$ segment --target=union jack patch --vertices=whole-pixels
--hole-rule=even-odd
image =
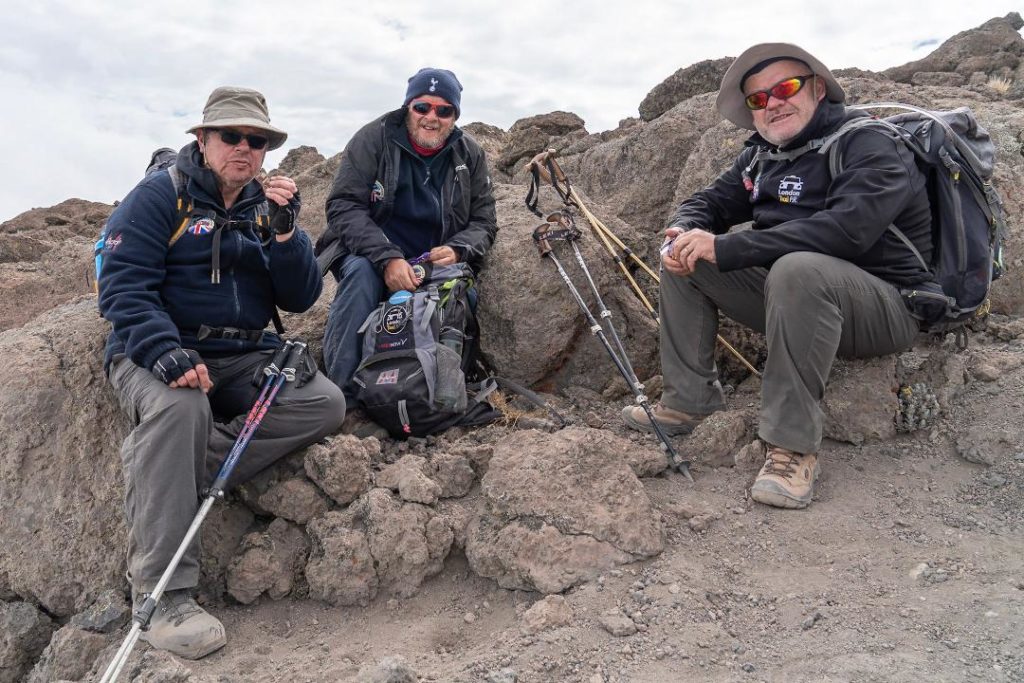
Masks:
[[[209,218],[197,218],[187,229],[188,232],[197,236],[208,234],[214,229],[215,225],[214,221]]]

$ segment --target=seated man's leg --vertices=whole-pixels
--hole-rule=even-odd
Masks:
[[[660,404],[654,408],[655,417],[669,435],[689,433],[704,416],[724,407],[724,401],[714,361],[714,357],[720,310],[731,318],[758,331],[764,330],[763,284],[766,271],[759,267],[722,274],[714,264],[700,262],[692,275],[683,277],[662,270],[660,290],[660,352],[664,389]],[[646,431],[652,431],[646,414],[640,406],[629,406],[623,412],[623,419],[629,426]]]
[[[345,392],[346,397],[351,401],[355,393],[354,388],[348,386],[361,360],[361,337],[358,332],[367,317],[380,302],[385,293],[384,283],[376,268],[368,259],[353,255],[347,255],[340,266],[339,281],[335,297],[330,307],[325,329],[323,348],[326,375]]]
[[[322,373],[318,373],[300,388],[293,383],[285,383],[265,415],[243,454],[236,464],[228,481],[229,488],[246,481],[285,455],[310,445],[339,429],[345,417],[346,403],[341,390]],[[252,384],[252,378],[273,353],[265,351],[209,360],[212,375],[216,382],[211,394],[211,402],[219,415],[234,415],[227,423],[215,422],[209,441],[209,456],[206,462],[206,484],[211,484],[245,422],[248,413],[259,394],[259,388]]]
[[[207,446],[213,419],[207,397],[198,390],[185,388],[172,389],[126,358],[112,364],[110,379],[123,405],[138,423],[122,445],[121,455],[125,486],[126,517],[129,529],[128,568],[133,594],[138,597],[153,590],[179,547],[198,510],[198,500],[204,477]],[[200,658],[223,646],[227,641],[222,624],[197,606],[188,593],[199,581],[198,543],[193,543],[182,557],[151,620],[151,628],[141,636],[153,645],[187,658]]]
[[[766,468],[779,472],[766,478],[764,468],[753,491],[754,499],[786,507],[802,507],[809,503],[817,467],[816,456],[821,442],[824,417],[820,404],[835,356],[874,357],[909,349],[919,329],[917,321],[909,314],[896,287],[844,260],[815,253],[799,252],[781,257],[773,266],[765,283],[768,357],[763,378],[759,437],[772,446]],[[800,490],[774,491],[792,485]],[[811,456],[795,462],[792,456]],[[779,487],[767,486],[774,481]]]

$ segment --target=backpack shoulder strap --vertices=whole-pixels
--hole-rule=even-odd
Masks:
[[[176,223],[176,228],[169,241],[168,248],[172,247],[183,234],[188,225],[193,208],[193,203],[187,192],[187,179],[176,166],[170,166],[168,171],[176,197],[176,208],[177,212]]]

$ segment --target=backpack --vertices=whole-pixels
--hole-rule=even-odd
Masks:
[[[842,154],[835,142],[846,133],[866,127],[878,130],[905,144],[914,153],[918,166],[925,176],[932,214],[932,257],[928,263],[907,237],[893,224],[888,229],[915,254],[921,265],[934,275],[934,281],[901,289],[912,312],[922,322],[924,331],[941,333],[956,332],[962,345],[966,344],[966,324],[986,313],[990,285],[1003,274],[1002,240],[1006,230],[1002,202],[991,182],[996,148],[986,130],[979,126],[972,112],[966,106],[950,111],[931,111],[896,103],[876,103],[853,106],[857,109],[900,109],[909,112],[885,118],[858,118],[850,121],[824,140],[817,152],[829,155],[829,168],[833,177],[842,170]]]
[[[193,216],[194,205],[187,191],[187,178],[176,168],[177,152],[170,148],[160,148],[153,152],[143,178],[166,169],[171,180],[176,197],[176,217],[174,223],[176,227],[168,242],[168,249],[174,246],[187,229]],[[104,223],[94,247],[94,262],[95,272],[93,286],[94,293],[99,293],[99,284],[103,263],[103,256],[109,236],[109,221]],[[264,241],[271,239],[269,231],[269,206],[266,199],[256,207],[256,225]],[[276,331],[282,335],[285,331],[278,311],[275,307],[272,318]]]
[[[478,324],[470,302],[470,293],[474,288],[474,273],[466,263],[443,266],[423,263],[422,283],[415,292],[396,291],[369,315],[359,331],[363,336],[362,360],[352,379],[357,389],[356,398],[370,418],[385,428],[396,438],[419,437],[439,433],[453,426],[488,424],[501,415],[485,399],[496,386],[492,379],[474,384],[466,379],[474,379],[477,365]]]

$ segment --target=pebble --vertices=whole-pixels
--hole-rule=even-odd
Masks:
[[[679,583],[674,583],[669,586],[668,590],[670,594],[675,595],[679,594],[681,590]]]
[[[1019,452],[1014,455],[1014,459],[1017,461],[1024,461],[1024,452]]]
[[[743,671],[747,673],[751,673],[755,671],[755,666],[751,663],[747,662],[749,663],[744,663],[741,667]]]
[[[477,619],[476,615],[471,612],[469,612],[464,615],[463,619],[465,623],[469,624],[473,624]]]
[[[979,479],[982,483],[993,488],[999,488],[1006,484],[1007,479],[1003,476],[994,472],[987,472]]]

